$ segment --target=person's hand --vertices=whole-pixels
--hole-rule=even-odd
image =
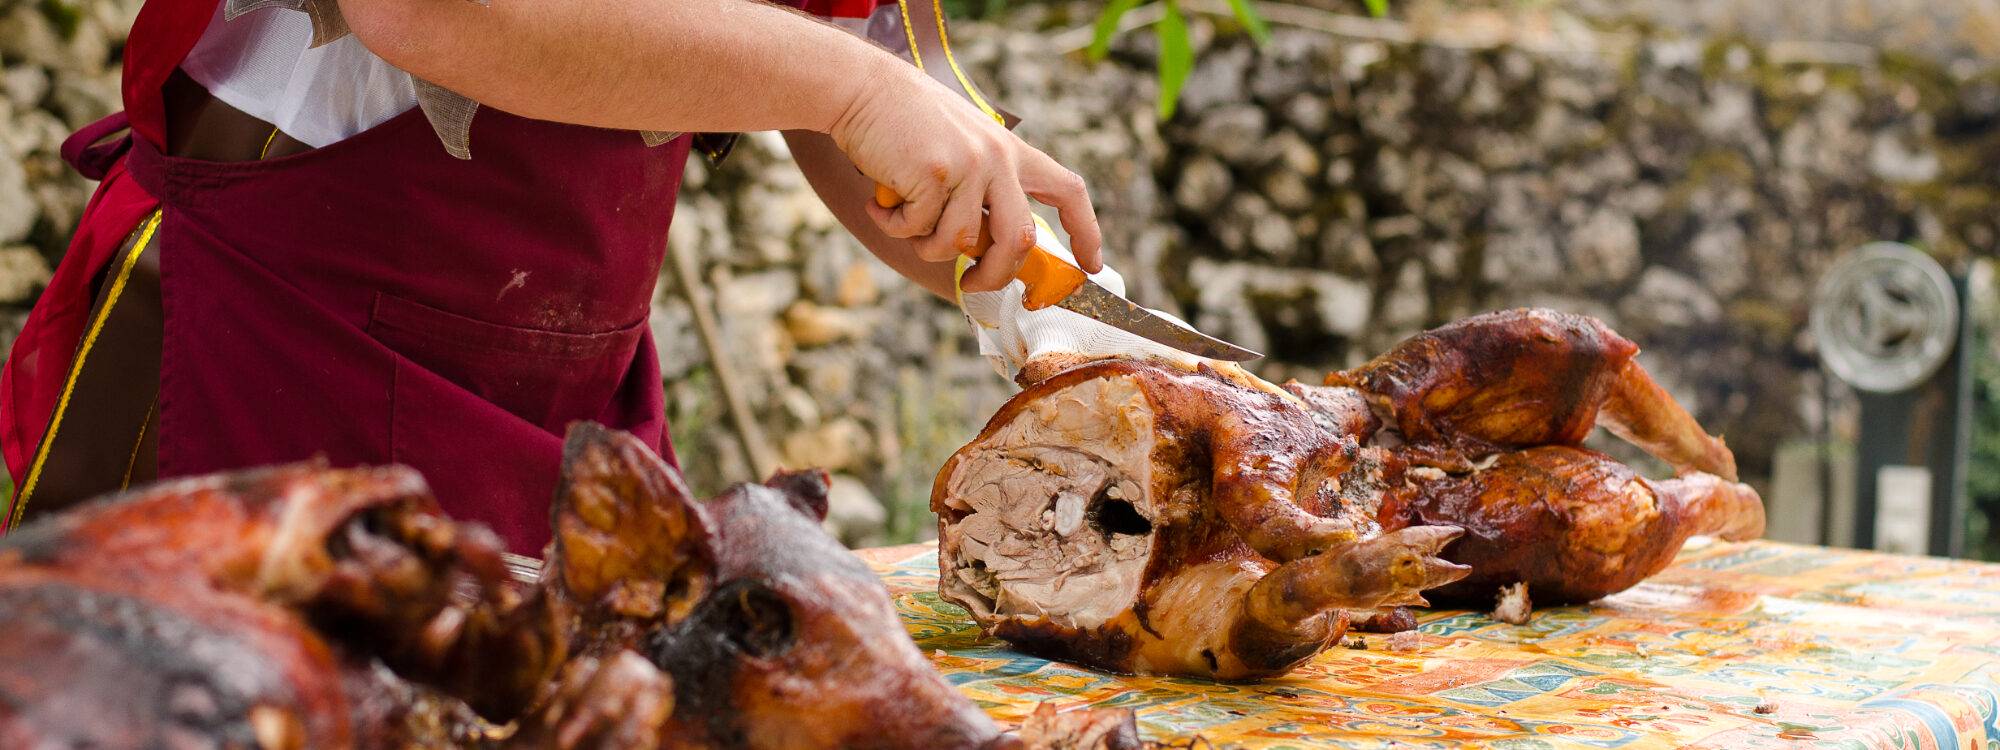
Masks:
[[[1093,274],[1102,268],[1100,231],[1083,179],[1018,138],[972,104],[904,62],[888,57],[829,132],[837,145],[865,175],[895,191],[904,201],[892,209],[869,204],[869,216],[891,237],[911,240],[919,257],[932,262],[949,261],[985,243],[982,232],[990,233],[992,246],[962,278],[960,287],[969,292],[996,290],[1010,283],[1036,237],[1027,197],[1057,209],[1080,267]]]

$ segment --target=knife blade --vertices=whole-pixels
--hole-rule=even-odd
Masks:
[[[1204,358],[1236,362],[1255,360],[1261,357],[1259,353],[1208,335],[1163,316],[1111,292],[1086,278],[1077,289],[1060,300],[1056,305],[1160,344]]]
[[[1053,304],[1154,342],[1200,357],[1236,362],[1258,359],[1261,354],[1203,333],[1128,300],[1089,280],[1082,270],[1037,245],[1032,247],[1015,276],[1026,286],[1022,299],[1025,310],[1040,310]],[[894,208],[903,202],[901,196],[885,185],[877,184],[874,199],[882,208]],[[967,255],[977,260],[992,243],[982,227],[982,240]]]

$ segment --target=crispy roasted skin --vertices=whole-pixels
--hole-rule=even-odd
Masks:
[[[1472,566],[1474,574],[1432,594],[1454,603],[1487,607],[1501,586],[1526,581],[1532,600],[1549,605],[1588,601],[1628,588],[1665,567],[1689,536],[1709,533],[1736,540],[1759,537],[1765,524],[1761,501],[1750,487],[1736,482],[1735,460],[1721,439],[1709,435],[1633,358],[1638,348],[1592,318],[1543,310],[1510,310],[1475,316],[1411,338],[1359,368],[1328,376],[1327,383],[1359,389],[1395,429],[1396,458],[1429,470],[1408,471],[1377,517],[1386,529],[1431,524],[1464,528],[1467,535],[1444,552],[1447,559]],[[1652,482],[1606,456],[1577,447],[1598,424],[1674,466],[1680,477]]]
[[[569,624],[573,637],[570,647],[578,653],[601,657],[621,649],[637,649],[650,634],[685,619],[713,587],[715,574],[714,533],[682,476],[637,439],[593,423],[577,423],[568,433],[553,515],[554,536],[542,578],[546,589],[575,620]]]
[[[1587,602],[1624,590],[1667,566],[1689,536],[1711,533],[1733,541],[1760,537],[1765,517],[1757,494],[1747,486],[1702,473],[1656,482],[1637,475],[1632,469],[1595,451],[1565,446],[1544,446],[1501,454],[1490,466],[1471,473],[1412,477],[1408,485],[1391,492],[1381,511],[1385,528],[1436,523],[1465,529],[1465,535],[1445,552],[1449,559],[1472,567],[1470,577],[1427,593],[1432,599],[1478,607],[1490,606],[1497,588],[1515,582],[1528,582],[1531,600],[1543,605]]]
[[[172,482],[90,504],[0,539],[0,726],[0,747],[531,748],[539,750],[823,747],[956,750],[1137,747],[1129,709],[1073,712],[1039,726],[1027,741],[1006,733],[932,670],[904,631],[883,586],[867,568],[822,529],[829,487],[824,472],[789,472],[705,503],[691,496],[678,473],[631,435],[582,424],[571,429],[553,514],[557,541],[539,586],[510,580],[494,535],[441,517],[420,478],[406,468],[334,469],[311,463]]]
[[[977,748],[1004,743],[998,726],[935,673],[907,635],[879,578],[819,527],[826,511],[828,479],[823,471],[781,473],[763,485],[739,485],[701,506],[724,544],[717,551],[717,589],[680,626],[658,633],[650,645],[654,660],[677,677],[677,708],[669,734],[671,747],[848,748]]]
[[[1315,393],[1360,409],[1328,417],[1294,394],[1208,367],[1191,371],[1159,363],[1111,360],[1084,364],[1034,384],[1003,406],[979,436],[948,460],[933,488],[933,507],[940,515],[941,593],[971,610],[985,628],[1027,650],[1111,670],[1246,679],[1283,673],[1334,643],[1345,627],[1345,611],[1421,602],[1416,593],[1463,572],[1433,557],[1452,532],[1431,527],[1383,536],[1371,518],[1385,483],[1386,454],[1361,448],[1343,429],[1373,422],[1360,400]],[[1067,585],[1090,595],[1062,594]]]
[[[348,747],[360,736],[388,729],[353,725],[349,718],[350,696],[343,690],[342,671],[329,646],[291,612],[242,597],[197,590],[160,603],[138,593],[104,590],[49,575],[11,575],[0,587],[0,624],[7,632],[0,649],[0,744],[9,747],[78,747],[257,746],[268,737],[289,740],[278,747]]]
[[[1364,393],[1400,432],[1402,456],[1410,462],[1455,471],[1469,471],[1475,462],[1505,450],[1538,446],[1580,444],[1602,417],[1614,431],[1685,472],[1700,471],[1735,480],[1734,459],[1719,439],[1706,435],[1695,420],[1658,386],[1633,359],[1639,348],[1591,317],[1537,309],[1515,309],[1478,315],[1414,336],[1360,367],[1327,375],[1326,385],[1352,387]]]
[[[168,746],[183,742],[272,747],[444,746],[468,740],[475,723],[466,703],[500,711],[525,704],[538,677],[511,678],[508,674],[543,670],[534,643],[492,640],[486,624],[508,616],[495,538],[428,524],[435,507],[418,477],[404,469],[336,471],[305,464],[165,484],[90,504],[27,527],[0,541],[0,629],[19,635],[0,644],[0,734],[12,746]],[[484,649],[527,647],[514,658],[470,673],[441,671]],[[449,609],[463,627],[454,633],[425,633],[423,625]],[[447,604],[458,587],[496,597],[460,609]],[[377,658],[404,664],[404,676],[379,672],[370,663]]]
[[[1627,588],[1664,567],[1691,534],[1751,538],[1763,530],[1762,506],[1754,491],[1735,481],[1734,458],[1658,385],[1634,359],[1638,347],[1591,318],[1540,309],[1482,314],[1414,337],[1358,368],[1328,375],[1325,385],[1270,386],[1239,370],[1059,354],[1021,368],[1025,388],[946,464],[933,487],[933,508],[940,516],[941,594],[966,606],[987,630],[1027,650],[1114,671],[1250,678],[1282,673],[1326,647],[1351,623],[1376,632],[1409,629],[1426,589],[1455,602],[1485,606],[1499,586],[1523,580],[1543,603],[1586,601]],[[1599,424],[1677,467],[1680,477],[1655,482],[1579,444]]]

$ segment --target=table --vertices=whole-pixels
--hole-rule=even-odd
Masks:
[[[951,681],[1001,722],[1017,722],[1043,700],[1135,708],[1144,737],[1184,745],[1199,737],[1217,748],[1393,747],[1608,748],[1702,747],[1997,748],[2000,740],[2000,565],[1758,542],[1692,546],[1667,570],[1637,587],[1589,606],[1538,610],[1523,627],[1500,623],[1479,612],[1433,611],[1421,615],[1422,649],[1392,654],[1378,635],[1365,636],[1367,651],[1336,647],[1287,677],[1253,684],[1221,684],[1195,679],[1111,676],[1014,652],[998,640],[982,640],[966,613],[936,596],[936,548],[920,545],[862,551],[890,589],[913,639]]]

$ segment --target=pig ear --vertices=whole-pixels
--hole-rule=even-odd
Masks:
[[[766,486],[780,491],[793,506],[815,521],[824,521],[828,512],[830,485],[830,477],[824,469],[810,469],[794,471],[780,469],[765,482]]]
[[[555,535],[547,561],[555,575],[544,574],[544,582],[559,596],[577,607],[586,627],[620,620],[646,630],[679,622],[713,586],[716,561],[712,524],[678,472],[636,437],[592,423],[573,423],[566,438],[561,476],[552,510]]]

